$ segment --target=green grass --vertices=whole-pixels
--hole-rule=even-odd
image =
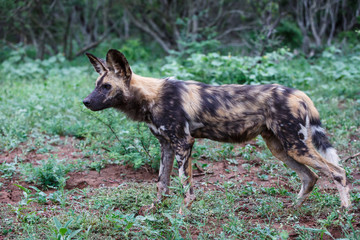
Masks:
[[[177,213],[182,203],[182,190],[178,178],[172,178],[171,194],[161,205],[156,212],[137,217],[137,212],[142,206],[151,204],[156,195],[156,183],[138,182],[124,182],[115,187],[88,188],[67,190],[65,184],[69,173],[80,172],[85,174],[91,170],[102,171],[110,164],[127,164],[135,168],[158,168],[160,152],[159,145],[145,125],[128,121],[123,114],[110,109],[94,113],[84,108],[81,101],[93,88],[96,76],[90,65],[73,67],[60,57],[38,63],[28,58],[21,63],[15,52],[13,58],[6,61],[0,67],[1,78],[0,99],[0,161],[6,157],[8,161],[0,163],[0,192],[7,195],[16,188],[23,192],[22,200],[0,205],[0,238],[13,239],[52,239],[65,238],[73,234],[76,239],[286,239],[334,239],[338,238],[359,239],[360,203],[359,157],[350,159],[343,163],[352,187],[351,196],[353,207],[352,211],[341,210],[337,192],[330,189],[316,187],[307,202],[301,208],[293,208],[292,204],[300,187],[299,179],[295,172],[285,167],[271,155],[261,137],[249,144],[241,145],[224,144],[205,140],[196,142],[193,153],[194,159],[206,171],[224,162],[226,168],[215,181],[210,171],[196,187],[197,198],[191,209],[181,216]],[[191,78],[216,84],[232,82],[259,83],[279,83],[304,90],[313,100],[322,117],[322,122],[328,131],[330,138],[342,159],[360,152],[360,59],[358,53],[343,55],[330,47],[319,59],[307,60],[283,49],[260,58],[194,54],[186,59],[179,59],[173,56],[157,62],[158,66],[149,68],[144,62],[133,65],[133,70],[140,74],[151,76],[175,75],[183,79]],[[234,179],[226,176],[236,172],[239,167],[247,171]],[[14,181],[18,186],[10,189]],[[253,66],[258,60],[262,61]]]

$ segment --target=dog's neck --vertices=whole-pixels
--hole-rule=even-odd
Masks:
[[[118,107],[115,107],[123,112],[130,118],[133,120],[143,122],[150,122],[151,116],[151,109],[153,105],[155,105],[160,96],[161,89],[165,81],[164,79],[160,79],[145,77],[140,76],[133,73],[130,83],[129,93],[130,95],[127,101],[122,104]]]
[[[159,93],[161,92],[161,89],[165,81],[164,79],[159,79],[147,77],[140,76],[133,73],[131,78],[130,85],[130,92],[134,92],[134,91],[141,95],[142,96],[137,96],[149,102],[154,101],[159,97]]]

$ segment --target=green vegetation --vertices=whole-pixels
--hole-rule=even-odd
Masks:
[[[147,56],[158,57],[157,53],[176,54],[180,56],[188,56],[195,52],[209,53],[218,50],[244,53],[261,56],[265,53],[284,46],[294,49],[300,49],[309,56],[314,56],[322,52],[326,47],[338,41],[337,36],[341,37],[341,45],[356,45],[359,41],[359,36],[353,31],[358,29],[360,1],[345,1],[332,0],[320,1],[310,0],[288,1],[271,0],[243,1],[226,0],[166,1],[162,0],[142,1],[118,1],[106,0],[90,2],[85,0],[69,1],[46,0],[40,2],[36,0],[19,0],[15,2],[10,0],[0,0],[0,26],[1,30],[0,39],[4,46],[0,48],[6,50],[4,54],[0,55],[0,62],[8,58],[7,50],[30,45],[29,55],[41,59],[56,55],[60,53],[70,60],[80,56],[89,49],[93,48],[112,39],[109,45],[115,48],[126,40],[136,37],[142,39],[146,46],[156,50]],[[137,54],[146,57],[143,44]],[[132,59],[131,54],[127,55]]]
[[[266,148],[263,140],[259,138],[249,144],[238,145],[224,144],[203,140],[196,143],[193,154],[195,163],[206,173],[196,185],[197,200],[184,216],[179,216],[177,212],[182,203],[182,189],[178,178],[172,178],[171,195],[163,202],[157,211],[139,217],[137,213],[142,206],[151,204],[156,194],[155,184],[134,179],[116,184],[85,188],[81,187],[68,189],[70,174],[86,174],[95,170],[99,175],[111,165],[129,165],[128,172],[137,172],[131,168],[152,172],[158,168],[160,155],[159,144],[144,124],[128,121],[122,113],[110,109],[100,112],[92,112],[84,108],[81,101],[93,88],[97,75],[84,58],[69,63],[61,54],[40,61],[29,58],[24,47],[9,53],[9,57],[1,63],[0,68],[0,190],[4,195],[22,191],[21,199],[0,205],[0,237],[22,239],[185,239],[193,238],[204,239],[359,239],[360,203],[359,157],[350,158],[343,163],[352,186],[351,196],[353,207],[352,211],[339,210],[339,198],[334,190],[318,186],[303,207],[295,208],[291,206],[300,187],[299,179],[294,172],[279,163]],[[237,83],[244,84],[277,83],[303,90],[313,99],[322,117],[325,126],[342,159],[360,152],[360,45],[355,45],[351,52],[333,46],[326,48],[318,58],[309,59],[284,47],[259,57],[248,57],[216,52],[201,54],[196,50],[185,55],[174,54],[154,60],[140,40],[131,40],[121,45],[132,60],[131,65],[134,72],[141,75],[158,77],[175,76],[180,79],[190,79],[213,84]],[[224,162],[224,169],[220,174],[213,167]],[[115,180],[119,182],[124,175],[119,174]],[[96,51],[107,48],[100,45]],[[243,169],[244,173],[238,174],[238,169]]]

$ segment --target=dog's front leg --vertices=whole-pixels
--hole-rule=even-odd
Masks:
[[[188,135],[184,138],[177,141],[175,145],[175,157],[177,161],[179,168],[179,175],[180,179],[185,191],[184,206],[180,209],[179,213],[182,214],[184,210],[183,207],[187,208],[190,207],[192,203],[195,199],[195,195],[193,190],[192,181],[192,168],[191,153],[194,142],[194,138]]]
[[[175,153],[169,141],[161,137],[158,137],[161,147],[161,158],[159,171],[159,175],[157,185],[157,196],[156,200],[154,204],[160,203],[164,195],[169,194],[170,177],[173,166],[174,158]]]
[[[159,134],[151,128],[150,129],[157,139],[158,139],[161,146],[161,157],[159,171],[159,175],[157,183],[157,196],[153,203],[149,206],[143,206],[139,211],[139,215],[143,215],[147,212],[155,210],[157,206],[163,199],[165,195],[169,194],[170,177],[173,166],[175,152],[174,151],[170,141],[166,138]]]
[[[158,139],[160,143],[161,147],[161,158],[160,162],[159,175],[157,185],[157,196],[154,202],[149,206],[144,206],[139,210],[139,214],[143,216],[146,212],[153,211],[154,211],[159,203],[163,200],[164,196],[165,195],[169,194],[170,177],[173,166],[174,158],[175,153],[169,141],[168,141],[164,138],[160,136],[156,136]]]

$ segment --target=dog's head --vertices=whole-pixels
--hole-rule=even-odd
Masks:
[[[106,58],[106,62],[102,59],[96,57],[90,53],[86,53],[91,63],[100,76],[97,78],[95,88],[83,101],[84,105],[88,108],[93,111],[97,111],[105,109],[111,107],[119,107],[127,103],[130,94],[129,92],[129,88],[132,75],[132,72],[127,60],[123,54],[116,50],[112,49],[108,51]]]

